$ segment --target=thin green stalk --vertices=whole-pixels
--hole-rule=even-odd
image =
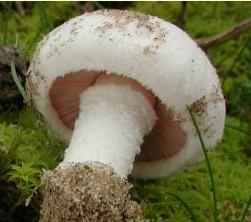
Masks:
[[[251,205],[251,196],[250,196],[245,208],[243,214],[241,218],[241,222],[244,222],[246,216],[248,212],[249,208]]]
[[[212,192],[213,196],[213,205],[214,221],[217,222],[218,222],[218,218],[217,201],[216,188],[215,181],[212,168],[211,165],[208,155],[206,147],[203,139],[196,121],[194,116],[188,106],[187,105],[187,109],[189,113],[196,130],[197,134],[199,138],[202,149],[205,157],[206,163],[208,170],[209,176],[211,183]]]
[[[44,2],[37,2],[38,7],[42,23],[42,25],[34,36],[30,43],[29,43],[27,47],[27,51],[30,51],[33,47],[35,43],[36,43],[40,36],[43,32],[47,32],[47,31],[52,28],[50,20],[45,8]]]
[[[44,31],[45,30],[49,30],[51,28],[51,24],[47,13],[45,7],[44,2],[37,2],[37,3],[39,7],[40,16],[42,21]]]
[[[11,74],[14,81],[25,102],[27,102],[27,96],[25,90],[22,85],[18,77],[15,66],[14,61],[12,61],[11,64]]]
[[[222,56],[218,63],[215,64],[215,66],[216,68],[221,67],[222,63],[226,61],[227,58],[229,58],[229,55],[227,54],[223,55]]]
[[[14,48],[17,49],[18,49],[19,43],[19,34],[17,32],[16,34]]]
[[[104,9],[105,7],[100,3],[96,1],[94,1],[93,4],[95,6],[99,9]]]
[[[8,25],[8,19],[6,17],[8,16],[4,15],[4,19],[2,20],[4,20],[3,31],[3,35],[2,44],[5,45],[7,40]]]
[[[172,196],[177,200],[180,202],[190,215],[193,222],[197,222],[198,221],[197,218],[196,218],[194,213],[192,209],[182,198],[175,194],[170,192],[165,192],[169,195]]]
[[[251,40],[251,36],[249,36],[247,40],[241,48],[239,52],[233,61],[231,65],[226,73],[230,73],[233,70],[237,63],[241,58],[246,48]],[[227,78],[227,76],[225,76],[222,81],[222,87],[224,88],[225,83]]]
[[[4,21],[3,28],[3,35],[2,44],[5,45],[7,41],[8,28],[9,24],[9,20],[11,13],[12,1],[11,3],[6,6],[5,5],[6,10],[3,15],[3,23]]]
[[[250,135],[249,132],[242,129],[236,126],[229,124],[225,124],[225,126],[231,129],[233,129],[240,132],[249,136]]]
[[[27,47],[27,51],[30,51],[34,45],[37,41],[43,31],[43,28],[40,28],[37,33],[36,33],[31,41],[28,45]]]
[[[248,45],[250,40],[251,40],[251,36],[249,36],[247,40],[243,46],[241,48],[239,52],[231,65],[228,71],[228,72],[232,71],[235,66],[240,59],[243,54],[243,53]]]

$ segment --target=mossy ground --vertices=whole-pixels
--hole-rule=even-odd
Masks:
[[[215,176],[217,189],[219,220],[223,222],[239,221],[249,198],[251,194],[251,159],[248,154],[251,149],[250,135],[251,107],[251,32],[249,31],[240,37],[209,50],[208,55],[216,67],[222,80],[224,93],[227,100],[228,114],[224,139],[217,149],[209,154]],[[62,158],[64,149],[66,145],[60,142],[47,130],[42,118],[30,107],[23,107],[22,110],[0,111],[0,198],[2,206],[8,204],[9,213],[8,217],[5,208],[0,207],[0,213],[6,217],[1,217],[0,221],[19,221],[19,214],[27,215],[22,221],[36,221],[38,216],[40,200],[39,192],[40,178],[43,169],[53,169]],[[213,221],[212,200],[209,177],[205,163],[201,163],[185,171],[166,178],[150,181],[144,181],[131,179],[134,185],[133,196],[141,203],[145,214],[151,221],[182,222],[192,221],[186,210],[178,200],[171,194],[176,194],[184,200],[194,212],[198,221]],[[18,45],[23,51],[25,56],[29,58],[33,53],[37,43],[49,30],[70,18],[81,13],[81,3],[59,2],[55,3],[41,2],[30,2],[25,4],[26,16],[21,16],[16,9],[16,3],[7,3],[0,3],[0,44],[11,46]],[[194,37],[201,37],[220,32],[243,19],[251,16],[251,4],[247,2],[188,2],[185,29]],[[139,2],[128,4],[127,8],[152,14],[173,22],[177,20],[180,11],[181,3],[177,2]],[[112,4],[99,2],[94,4],[94,8]],[[33,195],[29,208],[25,208],[25,201]],[[249,210],[245,221],[251,221],[251,214]]]

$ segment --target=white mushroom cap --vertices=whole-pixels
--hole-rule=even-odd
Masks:
[[[172,116],[174,122],[179,125],[186,138],[185,144],[175,155],[165,156],[158,155],[158,158],[148,159],[140,158],[134,164],[133,174],[140,177],[151,178],[165,176],[203,159],[203,155],[199,140],[188,112],[186,106],[190,106],[198,123],[206,144],[208,148],[215,147],[222,137],[224,128],[225,114],[225,103],[216,71],[205,54],[186,33],[174,25],[159,18],[129,11],[109,10],[101,10],[90,13],[86,13],[70,20],[49,33],[40,43],[29,68],[28,89],[36,107],[50,124],[52,129],[63,139],[69,140],[73,131],[62,122],[53,106],[49,95],[55,81],[74,73],[82,71],[87,74],[99,72],[111,73],[134,79],[153,92],[163,104],[160,115]],[[162,135],[158,145],[165,149],[165,139],[171,136]],[[80,91],[88,87],[91,83],[81,85]],[[156,144],[152,144],[152,151],[147,147],[149,153],[154,152]],[[65,94],[66,90],[62,89],[62,99],[66,99]],[[151,141],[151,135],[145,139]],[[143,147],[141,152],[145,152]],[[159,122],[161,126],[161,117]]]

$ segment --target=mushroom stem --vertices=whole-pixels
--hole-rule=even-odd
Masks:
[[[133,163],[136,155],[140,152],[140,146],[143,142],[143,137],[151,131],[155,123],[156,117],[155,113],[152,107],[145,97],[140,93],[132,89],[128,86],[116,85],[97,85],[99,86],[94,86],[82,93],[80,100],[80,109],[79,116],[75,124],[71,141],[65,153],[65,157],[63,161],[63,166],[72,163],[83,163],[93,161],[97,161],[104,164],[110,165],[120,177],[124,178],[130,173],[133,167]]]

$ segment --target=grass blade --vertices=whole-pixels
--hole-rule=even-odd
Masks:
[[[225,124],[226,127],[237,131],[247,135],[249,136],[250,135],[248,131],[246,131],[241,128],[240,127],[229,124]]]
[[[234,60],[228,70],[228,72],[232,72],[232,71],[236,65],[237,63],[241,58],[251,39],[251,37],[250,35],[244,44],[241,48],[239,52]]]
[[[35,32],[35,34],[31,41],[28,45],[27,47],[27,51],[30,51],[33,47],[40,37],[41,34],[42,36],[43,28],[40,28],[36,34]]]
[[[11,9],[13,2],[10,2],[12,3],[6,5],[6,7],[4,4],[4,6],[6,10],[5,12],[4,10],[3,19],[3,35],[2,44],[5,45],[7,41],[8,28],[9,24],[9,20],[11,13]]]
[[[244,222],[246,216],[248,212],[249,208],[251,205],[251,195],[247,203],[242,216],[241,218],[241,222]]]
[[[25,90],[22,85],[18,77],[15,66],[14,61],[12,61],[11,64],[11,74],[14,81],[22,96],[25,102],[27,102],[27,96]]]
[[[105,8],[100,2],[94,1],[93,4],[95,6],[99,9],[104,9]]]
[[[237,55],[226,72],[226,74],[228,74],[232,72],[238,62],[238,60],[239,62],[244,52],[248,46],[251,40],[251,36],[249,36],[246,41],[237,54]],[[224,75],[222,81],[222,87],[224,88],[228,75]]]
[[[40,17],[42,22],[42,24],[38,31],[37,31],[31,41],[28,45],[27,47],[27,51],[30,51],[33,47],[34,45],[43,33],[46,32],[52,28],[52,24],[51,23],[45,7],[44,2],[38,2],[36,3],[39,10]]]
[[[3,31],[3,35],[2,44],[5,45],[7,41],[8,26],[8,19],[6,15],[7,13],[4,15],[4,19],[2,20],[4,20]]]
[[[48,30],[51,28],[51,24],[47,13],[46,10],[44,3],[45,2],[37,2],[39,9],[40,15],[42,22],[43,26],[43,30],[47,31]]]
[[[209,176],[211,183],[212,192],[213,196],[213,205],[214,221],[217,222],[218,222],[218,218],[217,201],[216,189],[214,177],[210,161],[208,155],[206,147],[203,139],[196,121],[194,116],[192,112],[187,105],[187,109],[189,113],[196,130],[197,135],[198,135],[203,152],[205,157],[206,163],[208,170]]]
[[[190,215],[193,222],[197,222],[198,220],[196,218],[194,213],[192,209],[182,198],[175,194],[170,192],[166,192],[167,194],[173,197],[180,202]]]

